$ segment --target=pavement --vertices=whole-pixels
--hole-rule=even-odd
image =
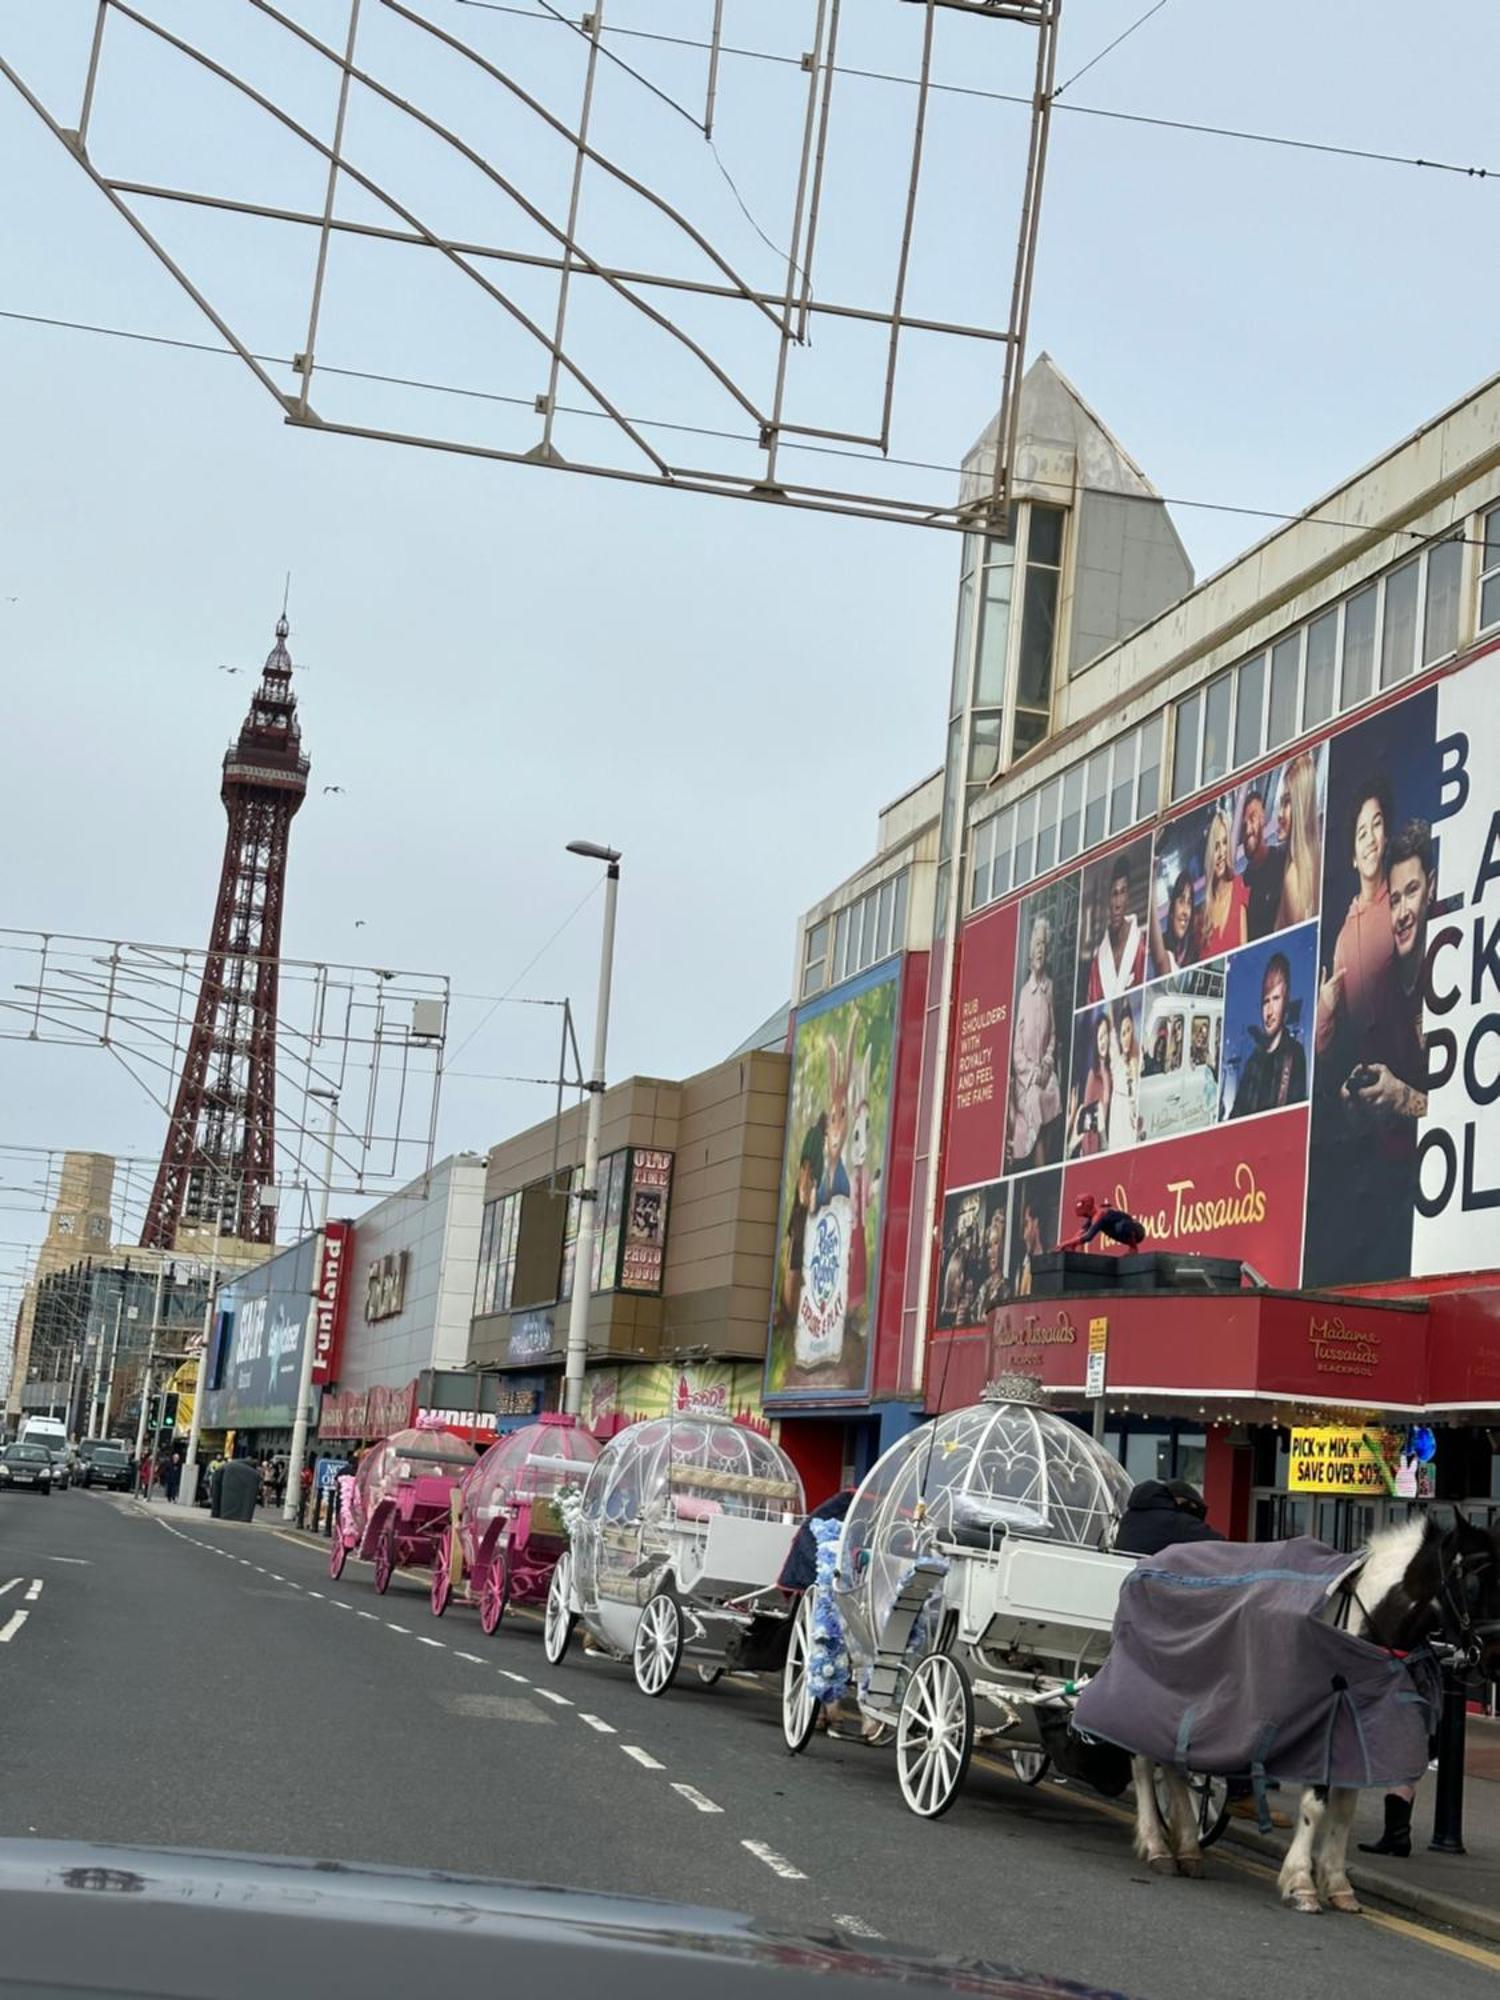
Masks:
[[[1282,2000],[1324,1999],[1334,1982],[1368,2000],[1401,2000],[1438,1981],[1446,2000],[1491,1996],[1500,1952],[1473,1936],[1477,1922],[1445,1923],[1385,1905],[1360,1918],[1299,1918],[1278,1904],[1268,1862],[1239,1840],[1211,1851],[1205,1881],[1153,1877],[1134,1860],[1122,1811],[1077,1788],[1020,1786],[998,1762],[980,1754],[953,1812],[937,1823],[918,1822],[902,1805],[891,1752],[819,1736],[799,1760],[785,1754],[774,1690],[739,1678],[706,1689],[689,1673],[658,1702],[640,1695],[626,1666],[572,1647],[556,1669],[545,1664],[537,1619],[515,1612],[486,1640],[471,1608],[432,1618],[424,1578],[400,1575],[381,1599],[361,1563],[330,1581],[324,1542],[274,1524],[213,1523],[202,1512],[83,1492],[0,1497],[0,1832],[438,1867],[742,1909],[767,1923],[988,1958],[1152,2000],[1242,2000],[1270,1989]],[[1497,1852],[1486,1822],[1471,1816],[1475,1854]]]

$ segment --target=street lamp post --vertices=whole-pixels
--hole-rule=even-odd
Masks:
[[[563,1406],[566,1414],[581,1414],[587,1355],[587,1325],[590,1300],[593,1246],[597,1223],[597,1188],[599,1143],[602,1114],[620,852],[585,840],[568,843],[568,851],[606,864],[606,893],[591,1075],[586,1086],[589,1094],[582,1179],[566,1350]]]
[[[317,1316],[335,1152],[339,1097],[337,1090],[312,1090],[307,1094],[327,1100],[328,1118],[318,1229],[313,1256],[312,1289],[304,1333],[294,1427],[288,1463],[283,1512],[284,1521],[295,1523],[298,1515],[303,1464],[306,1455],[315,1353]]]

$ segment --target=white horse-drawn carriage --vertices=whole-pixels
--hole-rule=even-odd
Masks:
[[[632,1661],[637,1684],[646,1695],[659,1696],[671,1686],[685,1658],[711,1683],[729,1665],[752,1667],[757,1663],[745,1643],[760,1628],[783,1626],[792,1604],[777,1582],[805,1508],[800,1477],[779,1447],[756,1429],[726,1418],[688,1414],[637,1422],[609,1442],[591,1470],[566,1551],[553,1571],[546,1607],[544,1645],[549,1662],[560,1662],[579,1618],[600,1648]]]
[[[879,1459],[850,1504],[838,1546],[830,1601],[849,1656],[850,1688],[866,1720],[894,1728],[898,1777],[909,1809],[928,1819],[953,1805],[977,1742],[1009,1752],[1020,1776],[1034,1780],[1066,1741],[1074,1695],[1106,1656],[1121,1582],[1136,1562],[1109,1547],[1131,1486],[1123,1467],[1080,1428],[1030,1401],[1010,1399],[960,1408],[907,1435]],[[810,1590],[799,1605],[783,1676],[783,1726],[788,1747],[797,1752],[809,1742],[830,1682],[816,1655],[828,1636],[816,1593]],[[1216,1823],[1222,1806],[1222,1786],[1210,1810]]]

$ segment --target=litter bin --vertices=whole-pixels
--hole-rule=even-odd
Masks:
[[[248,1522],[253,1520],[260,1482],[257,1468],[248,1460],[233,1460],[222,1466],[215,1511],[219,1518],[236,1521]]]

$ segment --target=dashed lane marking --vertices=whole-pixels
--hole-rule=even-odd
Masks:
[[[488,1664],[481,1657],[465,1651],[459,1651],[455,1649],[455,1657],[477,1664]]]
[[[518,1684],[525,1685],[530,1685],[528,1677],[509,1670],[499,1669],[498,1671],[506,1678]]]
[[[702,1813],[722,1813],[723,1808],[707,1797],[691,1785],[680,1782],[674,1782],[671,1788]]]
[[[574,1706],[570,1699],[549,1689],[538,1687],[535,1692],[542,1698],[559,1706]]]
[[[640,1747],[631,1745],[620,1745],[624,1753],[645,1768],[653,1770],[663,1770],[665,1766]]]
[[[33,1579],[25,1594],[27,1602],[34,1602],[41,1594],[43,1587],[43,1579]]]
[[[24,1610],[18,1609],[12,1613],[5,1625],[0,1627],[0,1643],[9,1643],[23,1627],[30,1614]]]
[[[613,1735],[617,1733],[615,1728],[597,1716],[585,1713],[580,1713],[578,1720],[600,1733]]]
[[[410,1636],[410,1629],[390,1621],[386,1621],[387,1628],[395,1632],[404,1636]]]
[[[744,1838],[740,1844],[781,1878],[791,1880],[808,1880],[807,1875],[784,1857],[773,1850],[764,1842]]]
[[[357,1614],[360,1618],[379,1622],[377,1614],[366,1610],[360,1609]]]
[[[306,1593],[309,1596],[320,1600],[324,1598],[324,1593],[309,1588]]]
[[[445,1642],[419,1634],[418,1637],[420,1643],[439,1649],[446,1649]]]
[[[0,1595],[3,1595],[21,1583],[23,1579],[18,1576],[11,1578],[3,1584],[0,1584]]]
[[[332,1603],[333,1607],[347,1611],[351,1611],[355,1608],[345,1601],[338,1599],[329,1599],[328,1601]]]

